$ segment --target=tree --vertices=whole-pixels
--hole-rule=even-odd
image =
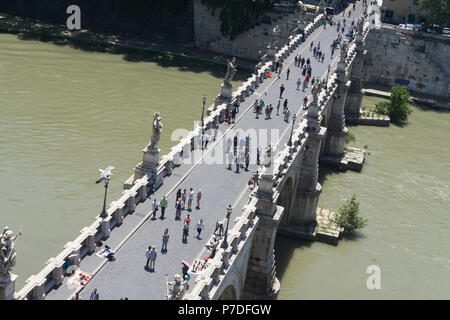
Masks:
[[[339,208],[334,222],[338,225],[344,228],[344,234],[352,234],[355,230],[364,228],[367,224],[368,220],[363,218],[359,216],[359,202],[356,201],[356,197],[357,196],[353,195],[350,200],[349,200]]]
[[[408,90],[404,87],[400,86],[395,86],[391,88],[391,100],[387,108],[387,112],[392,122],[399,124],[404,124],[408,120],[408,115],[412,113],[412,109],[408,107],[409,98],[409,94]]]
[[[260,17],[267,11],[273,7],[274,0],[229,0],[225,1],[221,0],[201,0],[202,4],[207,6],[210,11],[214,14],[216,9],[221,9],[220,15],[221,25],[221,32],[223,36],[228,35],[232,41],[235,39],[237,35],[253,27],[257,24]]]
[[[436,24],[442,26],[450,26],[450,3],[446,0],[421,0],[421,4],[420,11],[428,11],[429,15],[427,18],[427,23],[432,24]]]

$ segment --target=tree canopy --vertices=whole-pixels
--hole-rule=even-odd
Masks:
[[[214,13],[216,9],[221,9],[220,15],[221,25],[221,33],[225,36],[229,36],[231,40],[235,39],[237,35],[253,27],[257,24],[260,17],[269,9],[273,7],[275,0],[229,0],[225,1],[221,0],[201,0],[202,4],[207,6],[209,10]]]
[[[421,4],[420,11],[429,11],[429,15],[427,18],[427,22],[430,24],[436,24],[442,26],[450,26],[450,2],[447,0],[421,0]]]

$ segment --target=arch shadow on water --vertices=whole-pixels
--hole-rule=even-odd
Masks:
[[[277,278],[281,281],[293,256],[295,251],[300,250],[309,249],[312,245],[311,241],[297,239],[292,237],[277,234],[275,242],[275,252],[276,270]]]
[[[124,60],[128,62],[147,62],[156,63],[158,66],[166,68],[178,68],[179,71],[183,71],[199,73],[208,72],[213,76],[217,78],[224,78],[225,76],[227,67],[214,62],[186,56],[183,56],[141,48],[126,48],[107,44],[99,43],[89,39],[67,39],[57,38],[44,34],[21,33],[17,35],[18,39],[26,41],[39,41],[53,44],[57,46],[68,46],[74,49],[82,50],[88,52],[104,53],[122,55]],[[233,81],[246,81],[252,72],[242,67],[238,66],[238,70],[234,76]]]

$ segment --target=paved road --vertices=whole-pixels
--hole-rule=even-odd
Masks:
[[[215,223],[225,216],[226,208],[230,203],[234,209],[232,217],[240,216],[242,206],[247,202],[250,190],[246,185],[252,173],[259,168],[253,160],[248,172],[242,170],[236,174],[234,165],[232,170],[228,170],[226,164],[183,164],[174,170],[172,176],[166,178],[163,185],[151,198],[138,205],[132,215],[125,218],[123,225],[113,231],[106,243],[113,248],[119,248],[116,253],[116,261],[107,263],[103,266],[80,294],[83,299],[87,299],[94,288],[98,288],[101,299],[118,299],[126,297],[130,299],[165,299],[166,282],[166,273],[171,277],[176,273],[181,273],[181,259],[191,262],[196,258],[207,256],[204,246],[214,230]],[[274,78],[266,79],[254,93],[242,103],[234,125],[221,124],[219,134],[215,142],[208,145],[208,149],[202,152],[204,157],[214,154],[223,155],[226,138],[223,137],[227,130],[246,129],[265,129],[269,132],[268,141],[251,141],[251,147],[254,151],[256,144],[264,144],[283,145],[288,141],[292,125],[292,117],[289,123],[285,122],[280,107],[280,115],[276,116],[276,108],[279,98],[279,88],[283,83],[286,88],[283,97],[289,100],[289,109],[297,114],[297,125],[305,112],[301,107],[305,95],[310,96],[310,87],[304,92],[296,89],[296,82],[299,77],[303,81],[300,68],[293,66],[294,57],[298,54],[312,61],[312,76],[326,77],[328,63],[332,63],[330,51],[330,44],[337,36],[336,28],[328,26],[325,31],[321,26],[298,48],[286,59],[280,79]],[[201,209],[197,210],[194,205],[192,213],[184,209],[180,221],[175,221],[175,195],[178,188],[190,190],[191,186],[196,191],[202,189]],[[160,199],[163,195],[167,196],[169,205],[165,215],[166,219],[147,219],[139,228],[135,227],[150,213],[151,201],[155,198]],[[272,119],[266,120],[263,114],[256,118],[251,105],[257,97],[262,97],[266,104],[272,104],[274,108]],[[146,248],[151,245],[156,245],[158,249],[155,272],[149,272],[144,267],[146,261],[145,254]],[[82,260],[81,269],[88,272],[93,272],[105,261],[101,258],[93,255]],[[61,285],[60,289],[52,291],[46,299],[66,299],[74,292],[73,288]],[[192,218],[190,235],[186,244],[181,242],[183,221],[188,212]],[[324,63],[318,62],[309,50],[311,40],[315,45],[320,42],[325,58]],[[161,236],[165,228],[169,228],[170,238],[167,254],[161,254]],[[201,239],[196,239],[195,225],[201,217],[205,224]],[[347,21],[357,17],[363,11],[359,2],[356,12]],[[286,81],[286,70],[290,67],[290,78]],[[337,49],[334,56],[334,62],[340,57]],[[270,137],[271,128],[279,134]],[[339,18],[342,24],[342,15],[334,17],[334,21]],[[230,228],[234,225],[231,218]]]

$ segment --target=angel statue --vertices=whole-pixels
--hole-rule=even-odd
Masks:
[[[271,41],[269,47],[271,48],[275,48],[276,42],[276,38],[279,34],[280,33],[280,29],[278,25],[277,25],[273,28],[272,33]]]
[[[168,294],[167,292],[167,296],[168,300],[181,300],[187,288],[187,282],[189,282],[185,279],[184,281],[182,278],[179,274],[175,274],[174,276],[174,280],[170,282],[167,282],[168,287],[170,288]]]
[[[345,60],[347,56],[348,46],[348,42],[346,41],[342,41],[340,45],[340,61],[341,63],[345,63]]]
[[[317,78],[316,79],[316,80],[311,90],[311,91],[313,98],[314,103],[316,103],[317,105],[318,99],[318,95],[323,86],[322,82]]]
[[[307,11],[306,7],[303,3],[302,1],[298,1],[299,15],[300,22],[304,22],[306,15]]]
[[[149,145],[149,149],[155,149],[160,139],[162,132],[163,124],[162,126],[161,118],[159,112],[155,112],[152,127],[152,135],[151,140]]]
[[[360,35],[361,34],[363,33],[364,25],[364,17],[360,17],[358,20],[357,25],[357,31]]]
[[[230,61],[228,61],[227,72],[226,76],[225,77],[224,84],[228,85],[232,85],[230,83],[236,71],[237,71],[236,66],[236,58],[232,57],[234,58]]]
[[[21,234],[20,232],[14,236],[13,232],[6,226],[3,231],[2,235],[0,235],[0,279],[4,277],[8,277],[11,270],[11,268],[15,266],[16,258],[16,252],[14,247],[14,243]]]

